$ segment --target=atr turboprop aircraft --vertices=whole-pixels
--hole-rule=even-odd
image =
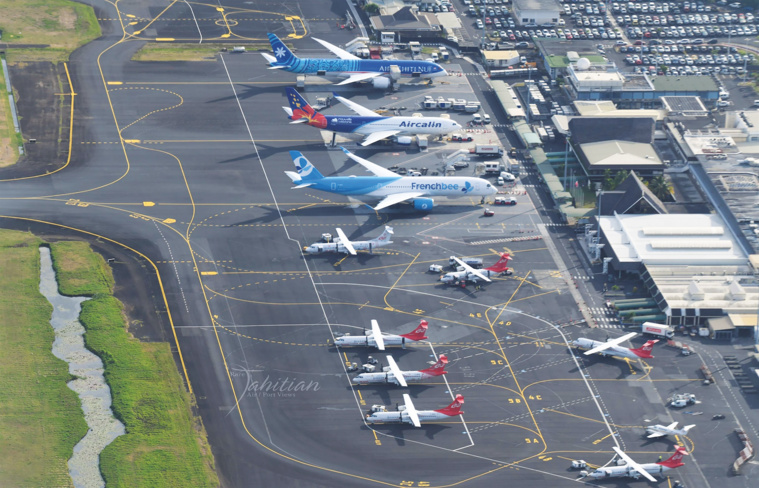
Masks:
[[[400,386],[407,387],[409,382],[417,382],[426,380],[446,374],[445,367],[448,362],[446,355],[441,355],[436,363],[432,366],[423,370],[413,371],[401,371],[397,364],[392,356],[387,355],[388,367],[384,368],[382,372],[365,372],[358,375],[352,379],[353,383],[361,385],[374,384],[394,384]]]
[[[375,410],[365,418],[367,423],[408,423],[420,428],[422,422],[446,421],[463,414],[460,409],[464,401],[463,395],[457,395],[454,401],[447,407],[436,410],[418,410],[417,411],[408,394],[403,394],[405,409],[396,411],[389,411],[385,408]]]
[[[612,449],[626,462],[626,465],[602,467],[591,473],[583,471],[582,476],[597,479],[604,479],[614,477],[628,477],[636,479],[642,476],[648,480],[655,483],[658,481],[651,475],[656,474],[662,475],[666,472],[684,465],[682,461],[683,456],[688,454],[685,448],[681,446],[677,446],[674,454],[667,460],[654,463],[639,464],[634,461],[616,446]]]
[[[304,251],[310,254],[316,254],[324,252],[340,253],[356,255],[358,250],[367,250],[371,253],[376,248],[385,246],[393,243],[391,239],[393,232],[392,227],[386,226],[384,232],[376,238],[365,241],[350,241],[340,227],[335,229],[339,237],[331,242],[316,242],[304,248]]]
[[[571,343],[578,348],[588,349],[583,355],[589,355],[598,353],[602,356],[612,356],[630,359],[650,359],[654,357],[651,354],[654,344],[659,340],[649,340],[644,345],[639,348],[632,349],[620,346],[620,344],[638,335],[633,332],[618,338],[604,342],[583,338],[579,338]]]
[[[312,38],[336,55],[340,59],[322,58],[297,58],[276,35],[269,33],[268,36],[274,55],[261,53],[269,63],[271,69],[278,69],[299,74],[323,76],[333,80],[342,80],[337,84],[342,85],[357,82],[369,82],[377,89],[387,89],[391,84],[391,66],[397,66],[401,76],[406,77],[432,78],[447,76],[447,72],[439,64],[427,61],[407,60],[368,60],[360,58],[323,40]]]
[[[434,207],[434,197],[456,198],[467,197],[485,197],[497,193],[497,189],[485,179],[472,177],[420,176],[414,177],[400,176],[387,169],[353,154],[341,147],[346,155],[372,172],[376,176],[350,176],[324,177],[299,151],[290,151],[296,171],[285,172],[295,185],[293,189],[307,188],[329,192],[361,199],[380,201],[373,209],[378,210],[409,200],[413,201],[414,209],[428,211]]]
[[[350,133],[366,136],[360,144],[366,146],[378,141],[396,136],[424,134],[429,135],[443,135],[462,129],[461,125],[452,119],[437,117],[382,116],[371,110],[356,103],[334,94],[335,99],[346,105],[358,115],[324,115],[316,111],[295,89],[288,87],[286,91],[289,107],[282,107],[294,124],[304,123],[317,128],[337,133]]]
[[[422,319],[418,327],[410,333],[398,335],[386,334],[382,333],[376,320],[371,321],[372,328],[371,332],[367,331],[363,336],[355,336],[347,334],[335,339],[335,345],[340,347],[353,346],[375,347],[380,350],[385,350],[386,345],[391,346],[400,345],[404,347],[407,342],[413,342],[428,339],[426,333],[428,326],[428,322]]]
[[[499,260],[493,266],[482,269],[477,269],[473,268],[465,262],[454,256],[453,258],[459,265],[460,271],[450,272],[440,277],[441,282],[448,285],[458,285],[465,287],[467,281],[475,283],[481,280],[492,282],[490,278],[494,276],[512,274],[507,266],[510,256],[508,253],[502,253]]]

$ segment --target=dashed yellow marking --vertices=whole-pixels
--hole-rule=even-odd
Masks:
[[[160,42],[170,42],[175,40],[175,38],[155,38],[155,41]]]
[[[211,276],[218,275],[218,272],[214,271],[201,271],[201,275]]]
[[[120,81],[108,81],[107,84],[110,85],[121,85],[124,83]]]

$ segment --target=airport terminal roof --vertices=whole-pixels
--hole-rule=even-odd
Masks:
[[[579,149],[589,165],[594,167],[605,166],[609,166],[610,168],[625,169],[633,167],[640,170],[663,165],[663,164],[651,143],[639,143],[615,140],[583,144],[579,144]]]
[[[592,143],[615,140],[642,143],[651,143],[654,139],[655,121],[649,117],[635,117],[617,118],[611,117],[574,117],[569,122],[569,129],[572,135],[573,142],[580,144]]]
[[[490,51],[488,50],[483,52],[486,60],[511,60],[515,58],[519,58],[520,56],[518,52],[514,50],[504,50]]]
[[[514,6],[520,10],[561,10],[561,6],[558,0],[513,0]]]
[[[703,92],[712,91],[719,92],[719,87],[715,80],[710,76],[659,76],[652,79],[653,85],[656,91],[675,92],[689,92],[694,91]]]
[[[546,57],[549,67],[554,68],[564,68],[568,67],[572,63],[577,61],[575,60],[570,60],[568,56],[564,53],[565,54],[551,54]],[[596,54],[590,54],[580,53],[580,58],[586,58],[593,63],[602,63],[606,61],[603,56]]]
[[[679,214],[625,215],[616,214],[612,216],[604,216],[600,218],[603,235],[619,261],[630,263],[638,262],[647,265],[686,266],[712,266],[720,270],[725,266],[742,266],[749,270],[748,257],[743,251],[720,217],[715,214]]]

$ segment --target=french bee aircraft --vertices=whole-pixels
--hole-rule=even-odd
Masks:
[[[388,367],[384,368],[382,372],[365,372],[358,375],[352,379],[353,383],[361,385],[374,384],[394,384],[400,386],[407,387],[409,382],[418,382],[422,381],[446,374],[445,367],[449,361],[445,355],[441,355],[435,364],[428,368],[417,371],[401,371],[392,356],[387,355]]]
[[[598,353],[602,356],[611,356],[629,359],[650,359],[654,357],[651,354],[654,344],[659,340],[649,340],[642,347],[633,349],[620,346],[620,344],[636,336],[638,334],[633,332],[617,338],[605,342],[597,341],[585,338],[579,338],[573,341],[572,345],[582,349],[588,349],[583,355],[589,355]]]
[[[358,251],[368,250],[371,254],[373,249],[394,243],[390,240],[393,233],[392,227],[386,226],[384,232],[376,238],[365,241],[350,241],[340,227],[335,229],[339,237],[331,242],[318,242],[304,248],[305,252],[312,254],[316,254],[324,252],[340,253],[356,255]]]
[[[498,261],[493,266],[482,269],[475,269],[457,257],[452,257],[459,265],[459,271],[450,272],[440,277],[439,281],[447,285],[458,285],[465,287],[467,282],[471,282],[476,283],[480,280],[490,282],[492,277],[511,273],[507,266],[510,256],[508,253],[503,253]]]
[[[383,334],[376,320],[371,320],[372,327],[371,331],[366,331],[364,335],[360,335],[355,336],[347,334],[335,339],[335,345],[341,347],[358,346],[371,347],[375,347],[380,350],[385,350],[385,346],[395,346],[399,345],[405,347],[406,342],[413,342],[428,339],[426,333],[428,326],[428,321],[422,320],[415,330],[406,334],[397,335],[389,334]]]
[[[651,475],[656,474],[662,475],[666,472],[684,465],[682,461],[683,456],[688,454],[685,448],[681,446],[676,446],[676,452],[667,460],[654,463],[639,464],[634,461],[616,446],[612,449],[627,463],[621,466],[614,466],[602,467],[591,473],[584,471],[582,473],[583,477],[588,477],[594,479],[604,479],[614,477],[629,477],[634,479],[638,479],[642,476],[648,480],[655,483],[658,481]]]
[[[657,438],[669,435],[686,436],[689,430],[696,426],[694,424],[685,426],[681,429],[677,429],[678,422],[674,422],[667,426],[659,424],[646,427],[647,438]]]
[[[403,394],[404,405],[399,407],[397,411],[388,411],[387,408],[381,405],[376,405],[372,407],[372,413],[366,416],[366,422],[371,424],[378,423],[406,423],[411,424],[416,427],[421,427],[421,423],[450,420],[452,417],[456,417],[463,414],[460,409],[464,402],[464,395],[457,395],[454,401],[448,406],[444,408],[436,410],[418,410],[417,411],[408,394]]]

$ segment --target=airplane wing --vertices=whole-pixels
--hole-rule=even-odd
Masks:
[[[336,228],[336,231],[340,239],[340,243],[346,248],[351,255],[355,255],[357,254],[355,249],[350,241],[344,233],[341,228]]]
[[[586,355],[594,354],[601,351],[605,350],[611,347],[616,346],[628,340],[637,335],[637,333],[633,332],[623,336],[619,338],[608,341],[599,346],[596,347],[589,350],[584,353]]]
[[[614,445],[613,450],[626,462],[628,466],[632,468],[643,476],[650,481],[657,482],[657,480],[640,465],[634,461],[628,456],[620,449]]]
[[[667,429],[671,429],[673,430],[677,428],[678,422],[676,421],[674,422],[668,426],[667,425]]]
[[[418,415],[418,413],[413,404],[408,394],[403,394],[403,396],[406,408],[406,412],[408,413],[410,418],[412,422],[415,427],[422,427]]]
[[[419,197],[425,194],[422,192],[411,192],[407,193],[401,193],[393,194],[389,195],[382,200],[378,205],[374,207],[374,210],[380,210],[398,203],[411,199]]]
[[[373,143],[401,133],[404,131],[398,130],[389,130],[387,131],[382,131],[374,132],[368,135],[360,144],[361,146],[365,146],[373,144]]]
[[[650,439],[653,438],[665,437],[663,436],[667,435],[661,432],[653,432],[646,437]]]
[[[380,350],[385,350],[384,337],[383,339],[382,333],[376,320],[372,320],[371,323],[372,327],[372,331],[376,346]]]
[[[467,272],[469,272],[486,281],[490,282],[493,280],[491,280],[486,276],[478,270],[475,269],[470,266],[458,258],[454,256],[454,258],[457,262],[461,266],[465,268]]]
[[[369,72],[365,73],[361,73],[352,75],[346,79],[336,85],[344,85],[362,81],[368,80],[382,75],[382,73],[376,72]],[[374,113],[374,117],[378,114]]]
[[[326,41],[316,38],[311,38],[316,41],[325,47],[341,59],[348,60],[359,60],[360,58]]]
[[[401,371],[394,360],[392,356],[388,355],[387,358],[390,369],[396,379],[401,386],[405,387],[409,386],[405,380]]]
[[[351,159],[360,164],[376,176],[389,177],[398,177],[397,174],[387,169],[372,162],[357,156],[341,146],[341,150]]]
[[[347,106],[357,114],[361,116],[374,117],[378,117],[377,113],[369,109],[347,99],[338,95],[338,94],[333,92],[333,97],[340,102]]]

